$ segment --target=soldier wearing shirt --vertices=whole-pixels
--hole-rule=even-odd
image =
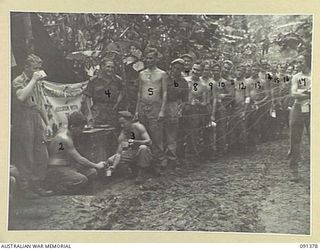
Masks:
[[[13,133],[17,147],[17,158],[15,163],[20,173],[20,186],[25,198],[31,199],[38,198],[39,196],[47,196],[52,194],[54,192],[45,190],[40,186],[45,177],[48,160],[48,154],[45,142],[45,138],[44,123],[46,126],[47,132],[52,133],[43,103],[41,103],[39,92],[40,87],[39,82],[42,78],[42,75],[40,71],[42,68],[42,59],[31,53],[27,58],[24,66],[24,70],[22,74],[13,80],[12,85],[14,94],[14,98],[16,98],[17,109],[17,113],[14,117],[13,124]]]
[[[221,78],[221,67],[219,63],[217,63],[212,66],[212,71],[213,77],[212,88],[210,85],[210,92],[212,92],[212,106],[211,121],[216,122],[216,137],[215,141],[216,151],[216,155],[219,156],[223,155],[226,149],[227,143],[226,139],[227,127],[227,117],[226,108],[223,104],[222,101],[228,93],[226,90],[226,80]]]
[[[184,105],[188,100],[188,84],[182,75],[182,72],[184,68],[184,59],[176,59],[171,62],[171,69],[169,73],[168,81],[167,94],[167,100],[165,112],[164,128],[166,145],[166,156],[169,161],[168,164],[178,164],[177,151],[177,141],[179,125],[179,118],[181,118],[181,111]]]
[[[120,103],[123,97],[124,87],[122,80],[119,76],[114,73],[114,68],[115,66],[113,61],[108,59],[102,62],[102,69],[97,76],[92,77],[88,84],[87,88],[84,92],[86,99],[86,103],[88,110],[88,121],[90,125],[97,125],[108,124],[117,127],[117,111]],[[91,107],[91,100],[93,104]]]

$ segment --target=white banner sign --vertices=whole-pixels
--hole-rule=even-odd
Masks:
[[[58,128],[67,125],[67,120],[68,114],[74,111],[79,111],[81,107],[82,95],[83,92],[86,88],[88,82],[75,83],[71,84],[62,84],[45,81],[42,81],[41,86],[41,94],[40,98],[42,98],[44,104],[47,111],[49,121],[51,125],[55,124]]]

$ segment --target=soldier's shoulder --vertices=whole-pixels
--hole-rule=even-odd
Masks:
[[[181,76],[182,77],[178,80],[184,83],[187,83],[187,79],[186,81],[185,77]]]
[[[157,68],[157,72],[159,72],[159,73],[167,75],[167,72],[164,70],[160,68]]]
[[[228,81],[224,78],[220,78],[218,82],[225,83]]]
[[[70,139],[67,134],[68,133],[64,130],[63,130],[59,132],[54,136],[53,140],[60,140],[65,141]]]
[[[299,72],[295,74],[294,73],[293,77],[300,77],[304,74],[301,72]]]
[[[134,128],[141,131],[141,130],[145,130],[145,126],[141,123],[138,121],[137,121],[132,124],[133,128]]]
[[[245,79],[244,80],[245,85],[246,84],[250,84],[254,81],[252,77],[250,77]]]
[[[292,81],[296,81],[297,79],[301,77],[302,73],[301,75],[301,72],[297,73],[292,76]]]

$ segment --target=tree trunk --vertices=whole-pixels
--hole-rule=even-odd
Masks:
[[[25,32],[25,40],[27,48],[27,54],[34,53],[34,39],[32,31],[32,27],[30,13],[25,13],[23,16],[23,20]]]

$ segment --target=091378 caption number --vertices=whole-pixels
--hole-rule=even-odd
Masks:
[[[318,248],[318,244],[317,243],[313,244],[309,243],[302,243],[304,244],[300,244],[299,247],[302,249],[313,249]]]

